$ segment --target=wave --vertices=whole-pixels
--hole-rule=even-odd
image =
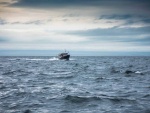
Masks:
[[[146,98],[149,98],[150,96],[150,94],[147,94],[142,97]]]
[[[22,59],[20,58],[13,58],[8,60],[12,61],[16,61],[17,60],[18,61]]]
[[[55,75],[67,75],[73,73],[71,72],[53,72],[55,73],[50,73],[48,74]]]
[[[125,98],[122,98],[118,97],[120,98],[116,97],[112,97],[114,98],[105,98],[107,99],[114,103],[133,103],[137,100]]]
[[[42,58],[44,59],[40,58],[16,58],[10,59],[8,60],[17,61],[21,60],[34,61],[56,61],[61,60],[56,57],[51,57],[53,58],[46,59]],[[74,61],[76,59],[71,58],[68,60]],[[62,59],[61,61],[63,61]]]
[[[31,59],[27,58],[24,60],[36,61],[42,61],[40,60],[48,61],[50,59]]]
[[[52,78],[61,79],[70,79],[74,77],[75,76],[69,76],[71,75],[67,76],[56,76]]]
[[[36,61],[56,61],[60,60],[56,57],[51,57],[53,58],[45,59],[31,59],[27,58],[24,60],[30,60],[33,61],[31,60]]]
[[[127,74],[127,75],[131,74],[135,74],[144,75],[144,71],[140,71],[136,70],[137,71],[130,69],[121,69],[116,67],[112,67],[111,69],[110,67],[110,72],[113,74],[117,74],[118,73],[123,74]]]
[[[58,58],[54,57],[49,59],[45,59],[33,58],[25,58],[19,60],[33,61],[51,61],[60,60]]]
[[[6,72],[3,73],[3,75],[9,75],[17,73],[24,73],[26,71],[19,69],[17,70],[10,70]]]
[[[10,75],[15,73],[15,71],[11,71],[7,72],[5,72],[1,75]]]
[[[78,103],[87,102],[91,100],[101,100],[101,98],[97,97],[89,97],[75,96],[67,95],[65,98],[65,100],[67,100],[73,103]]]
[[[65,100],[69,101],[73,103],[80,103],[84,102],[97,101],[109,101],[113,103],[134,103],[137,101],[135,100],[130,99],[126,98],[114,97],[110,97],[100,96],[102,97],[94,96],[90,97],[92,96],[75,96],[67,95],[65,98]]]
[[[54,75],[55,75],[54,78],[68,77],[68,78],[73,76],[69,75],[73,72],[67,71],[54,71],[52,72],[46,72],[48,73],[41,72],[37,74],[45,76]],[[61,76],[60,77],[60,75],[61,75]],[[63,75],[63,76],[62,77],[62,75]],[[66,76],[67,75],[69,76]]]

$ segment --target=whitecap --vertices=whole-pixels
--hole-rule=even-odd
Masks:
[[[33,60],[37,61],[42,60],[47,60],[45,59],[25,59],[28,60]]]
[[[53,58],[45,59],[31,59],[27,58],[24,60],[32,60],[30,61],[34,60],[32,61],[38,61],[42,60],[47,61],[53,61],[60,60],[56,57],[51,57]]]
[[[60,60],[58,58],[54,57],[47,60],[53,61]]]
[[[141,74],[141,72],[139,71],[134,72],[137,74]]]

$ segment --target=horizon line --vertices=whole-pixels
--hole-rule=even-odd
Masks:
[[[72,50],[68,52],[72,55],[70,56],[150,56],[150,52],[148,51],[82,51]],[[56,56],[60,53],[64,51],[60,50],[0,50],[0,56]]]

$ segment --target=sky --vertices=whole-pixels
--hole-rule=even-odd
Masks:
[[[17,50],[16,55],[19,55],[18,51],[26,51],[29,55],[35,55],[30,51],[36,51],[36,55],[38,55],[38,51],[42,52],[43,51],[50,51],[54,54],[59,51],[64,51],[65,49],[76,54],[84,54],[84,52],[89,55],[91,54],[100,55],[103,53],[109,53],[106,55],[112,55],[112,53],[117,53],[118,55],[124,53],[123,55],[127,55],[132,53],[136,53],[136,55],[150,55],[150,0],[0,0],[0,55],[11,55],[16,53],[12,53]],[[23,52],[20,53],[23,55]]]

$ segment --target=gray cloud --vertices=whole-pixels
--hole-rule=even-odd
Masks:
[[[91,40],[89,41],[100,41],[117,42],[122,42],[131,43],[137,45],[150,45],[150,25],[149,27],[133,28],[115,28],[101,29],[100,28],[96,29],[85,30],[81,31],[67,32],[67,34],[74,35],[82,36],[86,37],[85,36]],[[143,35],[143,37],[139,37],[141,36]]]
[[[150,23],[150,18],[148,18],[146,19],[141,20],[145,23]]]
[[[67,32],[69,34],[83,36],[129,36],[140,35],[145,34],[143,35],[148,34],[150,34],[150,26],[146,27],[132,28],[116,28],[116,27],[105,29],[98,28],[96,29],[92,29],[79,31]]]
[[[138,37],[134,38],[131,36],[128,37],[120,38],[121,39],[117,38],[119,39],[115,41],[123,42],[130,43],[138,45],[150,45],[150,36],[143,37],[141,38],[136,38]]]
[[[119,15],[113,14],[115,15],[101,15],[99,19],[111,19],[120,20],[125,19],[129,19],[133,18],[133,15],[126,14],[124,15]]]
[[[30,21],[22,23],[23,24],[35,24],[36,25],[43,24],[43,21],[41,20],[36,20],[34,21]]]
[[[101,15],[99,19],[101,20],[102,19],[106,19],[111,21],[106,22],[108,23],[112,23],[111,20],[117,20],[120,21],[118,20],[123,20],[126,22],[123,24],[119,26],[126,25],[136,24],[139,23],[150,24],[150,16],[135,15],[126,14],[122,15],[124,14],[120,15],[115,14],[111,15]]]
[[[138,24],[143,26],[144,29],[144,26],[150,26],[150,17],[147,18],[146,16],[145,18],[141,19],[143,18],[139,19],[138,18],[134,19],[128,19],[123,21],[126,21],[122,24],[115,26],[116,28],[124,26],[127,26],[130,25],[128,26],[133,25],[137,25],[135,24],[139,25]],[[109,22],[108,20],[107,24]],[[141,28],[142,28],[142,27],[141,26]],[[147,30],[146,29],[146,31],[147,31]],[[139,32],[140,34],[140,31]]]
[[[6,38],[0,37],[0,43],[8,42],[9,40]]]
[[[62,16],[64,17],[79,17],[80,15],[79,14],[75,14],[71,13],[72,14],[66,14]]]
[[[42,20],[36,20],[23,22],[15,21],[17,22],[9,22],[5,20],[0,18],[0,25],[13,24],[11,25],[19,24],[23,24],[27,25],[32,24],[36,25],[45,24],[43,23],[47,21]]]
[[[9,23],[5,20],[0,18],[0,25],[4,25]]]
[[[19,6],[27,6],[31,7],[30,6],[34,7],[35,5],[35,7],[44,6],[55,6],[53,7],[59,6],[57,7],[64,6],[71,6],[82,5],[86,6],[84,5],[96,5],[102,3],[100,4],[105,4],[105,2],[109,2],[107,0],[103,1],[105,0],[19,0],[17,4],[16,2],[14,5]]]
[[[0,2],[0,5],[9,5],[11,3],[7,2]]]
[[[39,8],[62,8],[62,7],[67,9],[70,10],[69,8],[73,8],[72,7],[76,8],[80,8],[92,6],[93,7],[97,7],[96,11],[101,12],[102,9],[104,9],[104,11],[101,16],[97,16],[98,14],[93,13],[92,17],[93,16],[96,17],[98,19],[105,19],[112,20],[110,19],[119,20],[124,20],[126,21],[124,25],[132,24],[141,22],[146,23],[150,23],[150,16],[148,12],[150,12],[150,1],[148,0],[17,0],[19,1],[14,3],[10,6],[20,7],[24,7]],[[79,16],[79,12],[75,14],[74,13],[70,14],[67,14],[61,17],[77,17]],[[41,22],[35,22],[35,24],[39,24]],[[111,21],[107,21],[110,23],[111,23]],[[66,21],[66,19],[62,20],[65,21]],[[82,10],[80,11],[84,11],[86,10]],[[83,13],[82,17],[84,15]]]
[[[145,37],[140,39],[130,40],[141,45],[150,45],[150,35],[149,37]]]
[[[17,0],[13,0],[7,1],[8,0],[4,1],[6,0],[1,0],[0,3],[0,5],[4,6],[8,6],[16,2],[17,2]]]
[[[140,5],[139,6],[142,4],[142,6],[145,6],[146,8],[150,9],[150,8],[148,8],[148,5],[150,5],[150,1],[148,0],[131,0],[133,1],[129,0],[18,0],[18,2],[12,5],[24,7],[57,7],[72,6],[98,6],[98,7],[101,6],[109,6],[107,7],[116,6],[132,6],[132,7]]]
[[[131,38],[133,37],[127,38],[123,38],[118,41],[121,42],[131,43],[135,45],[145,46],[149,46],[150,44],[150,35],[149,37],[137,38]]]
[[[140,16],[138,17],[133,18],[126,20],[126,21],[124,25],[128,25],[135,24],[139,23],[148,24],[150,25],[150,15],[149,17],[147,16],[148,17]]]

